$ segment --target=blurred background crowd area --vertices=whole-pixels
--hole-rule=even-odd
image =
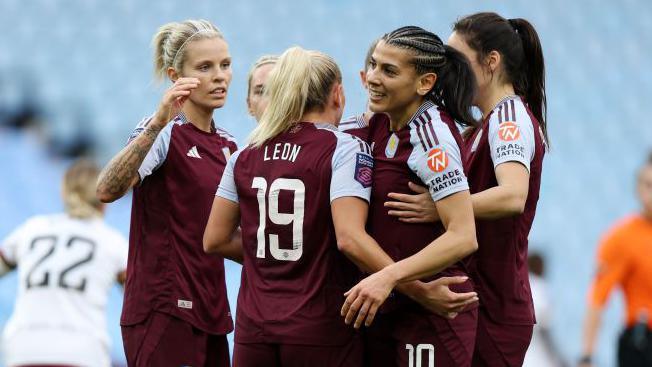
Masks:
[[[370,42],[384,33],[403,25],[419,25],[447,39],[453,22],[461,16],[480,11],[494,11],[508,18],[522,17],[533,23],[542,41],[547,71],[548,115],[551,150],[545,159],[541,196],[529,247],[545,257],[550,309],[549,324],[554,342],[568,362],[580,355],[581,330],[587,290],[594,268],[595,249],[602,233],[618,218],[637,209],[634,193],[635,173],[652,145],[652,124],[647,107],[652,99],[652,2],[645,0],[600,1],[578,0],[443,1],[389,0],[363,1],[328,0],[242,1],[200,0],[191,1],[97,0],[0,0],[0,210],[0,238],[32,215],[60,211],[59,184],[63,171],[73,156],[90,155],[102,165],[125,144],[126,138],[141,118],[154,112],[164,87],[153,81],[151,39],[159,25],[194,17],[210,20],[224,32],[233,58],[233,77],[226,106],[215,113],[216,123],[237,137],[242,145],[255,123],[246,110],[247,70],[260,55],[280,52],[293,45],[324,51],[335,58],[343,70],[348,114],[360,113],[365,107],[365,94],[357,77]],[[595,358],[598,366],[614,366],[615,341],[622,317],[622,302],[618,296],[608,307]],[[109,323],[116,366],[125,364],[118,323],[123,293],[117,287],[110,296]],[[0,326],[5,323],[14,306],[16,284],[15,273],[0,280]],[[129,195],[109,207],[107,222],[128,235],[131,199]],[[227,277],[231,306],[234,310],[239,280],[239,267],[227,261]]]

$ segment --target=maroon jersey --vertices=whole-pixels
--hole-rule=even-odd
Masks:
[[[153,309],[175,316],[208,333],[215,334],[224,334],[232,331],[233,326],[228,304],[224,274],[224,260],[218,256],[205,254],[203,250],[203,235],[213,201],[214,193],[230,154],[237,149],[234,139],[221,129],[215,127],[213,132],[204,132],[187,121],[183,115],[179,115],[160,132],[139,170],[140,184],[135,186],[133,196],[127,276],[121,324],[127,326],[142,322]],[[141,132],[150,120],[146,118],[137,128],[132,138]]]
[[[350,135],[338,132],[332,125],[323,124],[299,123],[290,130],[270,140],[259,148],[248,147],[231,156],[216,195],[239,203],[244,253],[243,271],[237,307],[235,343],[271,343],[317,345],[342,345],[348,343],[354,335],[354,329],[344,323],[339,313],[344,299],[343,294],[359,280],[358,269],[338,250],[332,219],[330,202],[340,197],[351,196],[369,200],[373,165],[368,146],[360,140]]]
[[[468,158],[465,166],[469,176],[469,184],[472,193],[477,193],[497,186],[495,167],[504,162],[519,162],[529,170],[529,191],[523,214],[510,217],[490,220],[476,219],[477,238],[479,247],[477,253],[473,255],[473,279],[476,284],[481,306],[495,322],[520,325],[532,325],[535,320],[528,275],[527,262],[528,237],[535,214],[539,193],[543,158],[545,153],[545,144],[539,123],[529,110],[520,97],[512,97],[504,100],[487,116],[482,125],[465,141],[465,148]]]
[[[413,224],[405,223],[387,214],[387,209],[384,205],[390,192],[411,194],[408,182],[427,186],[434,202],[462,190],[468,190],[467,180],[463,168],[463,161],[460,149],[462,138],[452,118],[428,100],[419,109],[404,128],[395,132],[390,131],[389,118],[384,114],[377,114],[372,117],[368,128],[360,127],[360,123],[351,124],[352,128],[345,131],[367,140],[371,145],[375,162],[371,203],[367,227],[368,231],[393,260],[398,261],[418,252],[444,233],[445,229],[441,223]],[[462,263],[458,262],[435,276],[424,280],[429,280],[444,276],[466,275],[467,271]],[[416,306],[414,302],[399,294],[385,306],[387,310],[406,304]],[[472,291],[472,284],[465,284],[455,290]]]

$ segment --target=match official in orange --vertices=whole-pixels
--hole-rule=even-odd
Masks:
[[[620,367],[652,366],[652,153],[638,173],[637,192],[642,206],[641,212],[630,216],[617,223],[604,237],[600,245],[597,258],[598,262],[596,276],[589,294],[589,303],[584,326],[583,354],[578,365],[584,367],[592,366],[592,356],[594,344],[599,329],[602,310],[612,289],[617,286],[623,290],[626,306],[626,323],[618,344],[618,362]]]

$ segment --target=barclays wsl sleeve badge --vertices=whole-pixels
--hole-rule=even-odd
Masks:
[[[356,163],[354,176],[355,180],[361,184],[365,188],[370,187],[372,183],[373,169],[373,158],[368,155],[361,153],[356,153]]]

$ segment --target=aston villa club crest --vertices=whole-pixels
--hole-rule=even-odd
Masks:
[[[395,155],[397,151],[399,140],[398,136],[394,133],[393,132],[387,143],[385,150],[385,156],[388,158],[393,158]]]

